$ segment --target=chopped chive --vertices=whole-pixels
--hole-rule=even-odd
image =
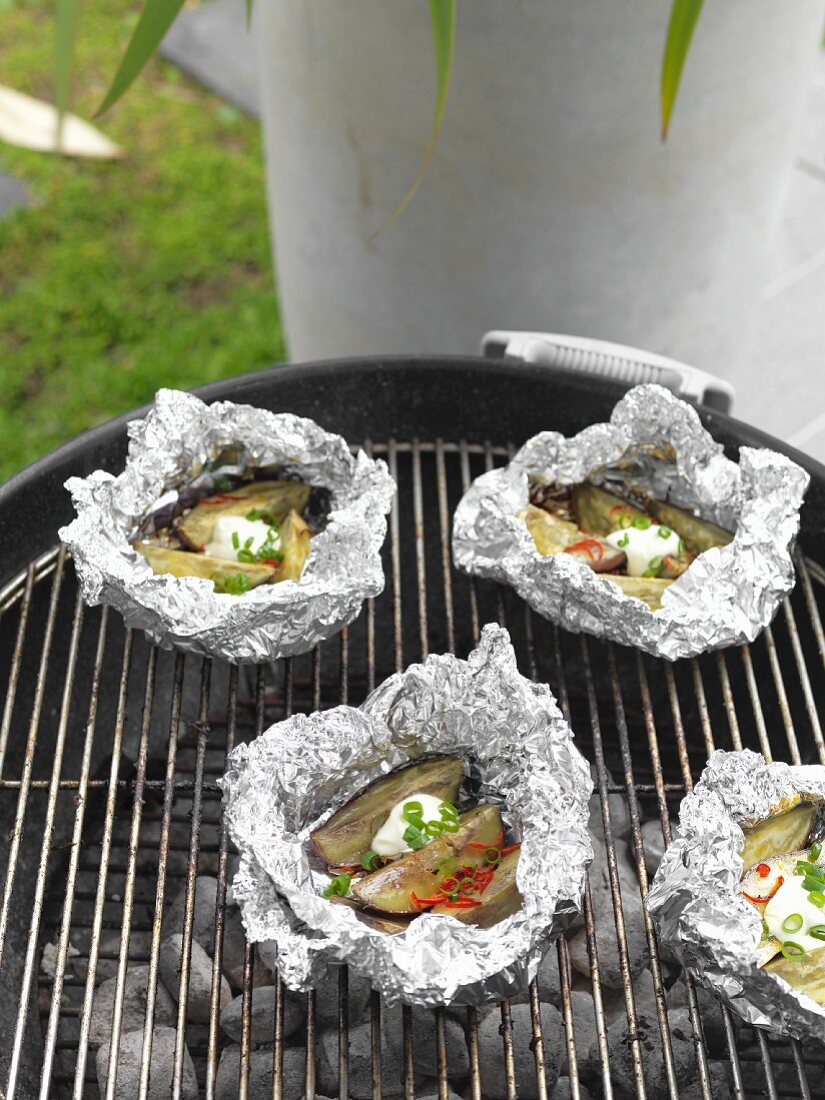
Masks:
[[[805,948],[793,941],[787,940],[782,944],[781,950],[784,957],[790,959],[803,957],[806,953]]]
[[[810,861],[815,862],[819,857],[822,851],[822,845],[818,842],[814,842],[808,850],[808,856]]]
[[[424,828],[424,832],[431,837],[439,837],[444,831],[444,825],[438,821],[432,820],[425,823]]]
[[[668,527],[664,525],[659,525],[657,532],[658,537],[664,539],[668,539],[672,534],[672,530]]]
[[[239,536],[237,531],[232,531],[232,544],[234,549],[239,549]]]
[[[644,530],[650,528],[652,522],[650,518],[642,515],[638,515],[632,517],[632,526],[638,529]]]
[[[803,889],[810,891],[820,891],[825,883],[819,878],[815,876],[809,875],[803,879]]]
[[[459,831],[459,824],[457,820],[445,819],[442,824],[444,832],[455,833]]]
[[[813,937],[820,940],[825,940],[825,924],[812,925],[808,930],[808,934]]]
[[[771,936],[771,932],[766,920],[762,919],[762,924],[763,938],[768,938]]]
[[[418,816],[423,816],[423,805],[418,801],[412,800],[405,803],[402,808],[402,814],[412,814]]]
[[[458,819],[458,812],[455,806],[449,802],[445,801],[440,804],[439,810],[442,818]]]
[[[808,901],[819,909],[825,907],[825,893],[818,889],[814,889],[809,892]]]
[[[790,933],[796,932],[802,927],[803,921],[802,915],[798,913],[792,913],[783,920],[781,927],[783,931]]]

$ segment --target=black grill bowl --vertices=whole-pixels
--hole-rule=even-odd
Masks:
[[[561,1010],[572,1094],[641,1095],[655,1096],[676,1096],[685,1062],[684,1019],[695,1051],[691,1096],[825,1096],[823,1047],[782,1042],[743,1026],[705,1000],[658,952],[652,928],[638,914],[647,886],[645,847],[669,837],[669,820],[713,747],[751,747],[789,762],[825,762],[819,705],[825,683],[821,616],[825,468],[722,413],[700,409],[704,423],[734,459],[741,444],[782,449],[811,472],[812,484],[803,510],[796,589],[755,644],[671,666],[620,647],[563,633],[531,614],[512,592],[467,579],[452,568],[449,552],[450,517],[466,484],[542,428],[571,433],[606,418],[625,388],[608,380],[497,359],[361,359],[278,368],[202,388],[197,394],[306,415],[387,460],[400,486],[385,550],[387,587],[349,629],[304,657],[238,672],[220,663],[158,651],[106,610],[81,607],[71,563],[56,548],[56,529],[73,515],[63,481],[99,468],[118,473],[126,455],[126,423],[144,410],[102,425],[31,466],[0,489],[0,680],[7,693],[0,726],[0,828],[10,840],[0,853],[0,1096],[97,1096],[94,1052],[88,1048],[89,1008],[96,984],[144,964],[154,985],[171,902],[179,894],[193,902],[197,874],[212,875],[219,885],[210,953],[220,962],[224,948],[225,892],[230,870],[217,784],[227,749],[290,713],[360,700],[387,675],[433,651],[468,653],[485,621],[501,621],[512,634],[523,673],[551,683],[599,780],[593,823],[607,837],[602,866],[608,886],[595,882],[572,953],[587,945],[586,965],[572,968],[566,939],[553,950],[527,1004],[496,1007],[494,1027],[473,1010],[419,1015],[361,1002],[360,986],[343,971],[333,989],[306,998],[306,1027],[284,1038],[284,1013],[276,1012],[268,1055],[275,1069],[264,1095],[294,1096],[297,1058],[306,1095],[446,1096],[456,1018],[467,1043],[463,1074],[450,1080],[464,1096],[551,1096],[557,1035],[541,1036],[540,1001],[551,997]],[[179,992],[178,1062],[163,1072],[177,1080],[185,1041],[194,1059],[203,1096],[213,1096],[217,1060],[226,1043],[213,996],[209,1023],[185,1023],[193,905],[184,905],[184,981]],[[251,1010],[260,959],[247,947],[245,973],[234,990]],[[245,1031],[237,1095],[247,1095],[244,1064],[251,1040]],[[364,1029],[373,1043],[364,1091]],[[581,1004],[592,1005],[592,1020],[582,1025]],[[643,961],[651,975],[630,981]],[[160,1072],[149,1055],[144,1074]]]

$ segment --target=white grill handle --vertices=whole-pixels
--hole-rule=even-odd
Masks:
[[[630,385],[646,382],[659,383],[683,398],[726,412],[730,410],[735,394],[733,386],[718,377],[680,362],[636,348],[594,339],[555,334],[523,331],[494,330],[487,333],[482,340],[482,355],[492,358],[512,358],[614,379]]]

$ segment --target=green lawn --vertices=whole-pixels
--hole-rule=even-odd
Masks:
[[[258,125],[187,79],[158,58],[99,125],[128,152],[122,163],[72,160],[0,146],[0,166],[26,182],[34,201],[30,208],[13,212],[0,222],[0,377],[4,397],[0,409],[0,480],[87,427],[148,400],[159,386],[187,387],[272,364],[285,356],[268,247],[262,157]],[[51,99],[53,3],[43,0],[0,0],[0,81],[44,99]],[[135,18],[114,0],[86,0],[75,69],[74,108],[89,118],[101,99]]]

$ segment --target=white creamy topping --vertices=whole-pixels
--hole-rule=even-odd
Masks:
[[[404,806],[411,801],[421,803],[424,822],[441,821],[440,808],[444,800],[425,793],[414,793],[396,804],[385,822],[372,839],[371,849],[380,855],[389,856],[413,850],[404,840],[404,833],[410,825],[402,816]]]
[[[813,925],[825,925],[825,909],[819,909],[810,902],[808,892],[803,886],[803,877],[797,874],[785,875],[784,882],[766,905],[763,916],[772,936],[781,942],[790,941],[803,947],[806,952],[819,950],[825,947],[825,941],[806,934]],[[795,914],[802,916],[802,923],[798,931],[791,931],[782,927],[783,923]]]
[[[628,576],[639,577],[651,568],[651,562],[669,555],[678,555],[680,548],[680,538],[674,531],[662,525],[653,523],[645,529],[632,526],[614,531],[606,536],[606,541],[612,546],[625,552],[627,559],[626,571]]]
[[[249,520],[242,516],[230,516],[218,516],[214,526],[212,539],[205,547],[205,554],[226,560],[238,561],[238,550],[245,546],[249,538],[253,539],[248,548],[254,554],[266,543],[270,532],[275,530],[262,520]],[[280,546],[280,539],[276,530],[270,542],[276,548]],[[234,544],[233,534],[237,535],[237,548]]]

